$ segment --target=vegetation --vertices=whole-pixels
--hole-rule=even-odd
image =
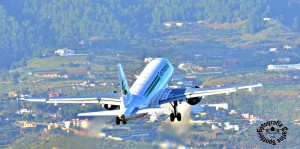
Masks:
[[[15,148],[13,149],[22,148],[33,148],[31,149],[40,148],[72,148],[76,149],[85,148],[158,148],[150,144],[144,142],[124,141],[117,141],[99,138],[82,137],[74,136],[66,136],[55,134],[46,135],[40,134],[34,134],[32,135],[27,135],[23,138],[19,139],[9,146],[8,148]]]
[[[299,31],[299,13],[295,13],[300,5],[298,1],[294,0],[283,1],[279,0],[257,0],[253,1],[241,0],[220,1],[216,0],[207,1],[203,0],[199,1],[188,0],[183,3],[179,0],[145,1],[124,1],[116,0],[94,1],[89,0],[79,1],[69,1],[65,0],[59,1],[36,1],[14,0],[10,1],[0,1],[0,22],[1,26],[0,33],[0,49],[2,53],[0,59],[0,68],[6,68],[22,66],[26,65],[27,57],[36,56],[40,56],[53,48],[76,45],[81,39],[86,42],[100,40],[112,40],[112,42],[120,41],[137,40],[144,38],[153,38],[155,40],[161,32],[162,23],[175,21],[184,22],[194,22],[201,20],[211,23],[233,23],[241,20],[246,22],[242,30],[246,33],[255,33],[265,28],[262,17],[270,17],[278,20],[296,31]]]
[[[239,63],[236,68],[225,67],[221,70],[221,74],[206,76],[205,72],[197,74],[195,79],[187,79],[183,73],[176,70],[174,78],[178,76],[200,85],[203,81],[205,86],[246,84],[261,82],[264,86],[264,90],[254,94],[235,93],[228,96],[218,96],[208,97],[201,103],[213,103],[228,102],[230,108],[245,113],[257,115],[266,120],[273,119],[281,119],[287,123],[300,118],[296,113],[299,112],[299,83],[299,72],[286,72],[274,73],[265,71],[267,65],[272,63],[277,64],[277,58],[290,58],[290,63],[299,63],[300,26],[298,9],[300,4],[297,0],[229,0],[225,1],[213,0],[188,1],[172,0],[136,1],[109,0],[95,1],[90,0],[74,1],[61,0],[57,1],[41,1],[12,0],[8,1],[0,1],[0,98],[0,115],[13,121],[25,120],[39,122],[56,122],[73,119],[80,112],[103,110],[101,106],[88,104],[85,108],[81,108],[79,104],[60,104],[58,108],[54,108],[52,104],[19,102],[14,99],[8,99],[6,94],[10,91],[17,91],[46,96],[52,91],[72,95],[102,93],[114,90],[119,91],[115,64],[122,63],[131,84],[134,80],[133,73],[139,73],[144,65],[142,61],[145,57],[167,57],[175,67],[181,62],[190,62],[200,66],[222,67],[226,61],[235,59]],[[118,141],[54,134],[45,135],[36,133],[23,135],[24,130],[14,125],[6,124],[0,126],[0,148],[11,144],[8,148],[142,148],[158,148],[146,142],[130,141]],[[159,134],[152,139],[144,137],[150,141],[173,140],[190,145],[194,144],[184,140],[187,138],[193,141],[210,141],[210,145],[201,147],[219,148],[223,147],[248,148],[263,147],[255,144],[259,142],[253,133],[257,126],[253,124],[250,129],[237,136],[234,131],[223,131],[222,137],[210,138],[201,133],[213,134],[210,125],[205,124],[201,126],[190,127],[200,133],[190,136],[188,133],[179,136],[172,130]],[[69,78],[47,78],[37,77],[29,73],[41,71],[59,71],[60,76],[70,71],[92,71],[91,75]],[[88,55],[84,56],[57,57],[53,55],[53,50],[65,47],[71,48]],[[140,132],[145,131],[155,133],[153,129],[161,127],[159,123],[151,123],[141,122],[132,132]],[[71,87],[88,80],[96,84],[103,82],[114,82],[114,86],[105,86],[88,87],[81,89]],[[296,125],[290,125],[293,134],[288,134],[287,142],[292,145],[297,143]],[[14,113],[21,108],[33,109],[35,116],[28,114],[18,115]],[[111,132],[121,136],[130,135],[127,129],[119,132],[112,128]],[[269,47],[278,47],[278,53],[267,53]],[[219,119],[218,121],[233,121],[241,116]],[[292,45],[292,50],[283,50],[283,45]],[[172,23],[171,28],[163,25],[167,22]],[[175,25],[176,21],[183,23],[182,27]],[[270,18],[270,21],[263,21],[263,18]],[[108,118],[110,123],[114,123],[112,118]],[[27,132],[36,132],[35,128]],[[148,126],[152,129],[143,129]],[[58,116],[49,116],[53,114]]]

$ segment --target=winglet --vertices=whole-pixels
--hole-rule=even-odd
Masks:
[[[121,65],[122,64],[118,64],[118,71],[119,79],[121,90],[124,106],[124,108],[126,104],[127,105],[131,99],[132,96],[131,95],[127,81]]]

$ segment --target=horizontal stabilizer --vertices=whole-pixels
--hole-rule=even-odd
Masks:
[[[169,109],[167,108],[146,108],[148,109],[144,109],[138,110],[136,114],[149,114],[158,113],[156,114],[168,113],[169,111]]]
[[[23,98],[17,98],[18,101],[38,102],[39,102],[59,104],[98,104],[117,105],[121,105],[122,101],[120,99],[121,95],[119,94],[114,93],[112,94],[104,94],[88,96],[74,96],[56,97],[51,97],[53,98],[45,97]]]
[[[83,113],[79,113],[78,116],[119,116],[121,112],[120,110],[111,110],[109,111],[105,111],[91,112]]]

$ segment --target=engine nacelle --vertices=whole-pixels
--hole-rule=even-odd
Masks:
[[[114,110],[120,107],[116,105],[103,104],[105,105],[103,107],[107,110]]]
[[[195,105],[199,103],[202,99],[202,97],[193,97],[195,98],[190,98],[186,99],[187,103],[191,105]]]
[[[190,88],[201,88],[198,86],[193,86]]]

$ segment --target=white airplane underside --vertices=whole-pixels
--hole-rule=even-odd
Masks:
[[[174,89],[168,88],[168,84],[172,79],[174,68],[168,60],[163,58],[156,58],[147,65],[138,78],[130,88],[129,87],[124,74],[121,64],[118,64],[119,82],[120,82],[121,92],[117,93],[101,94],[85,96],[49,98],[21,98],[21,100],[32,102],[40,102],[51,103],[55,105],[63,103],[78,103],[83,105],[88,104],[102,104],[104,108],[109,111],[102,111],[83,113],[79,113],[78,116],[115,116],[117,126],[122,120],[122,124],[126,124],[128,120],[136,119],[152,113],[162,112],[167,111],[159,106],[170,102],[174,110],[170,115],[170,120],[174,121],[176,117],[179,122],[181,119],[181,115],[177,110],[178,101],[181,102],[186,102],[191,105],[195,105],[208,96],[220,94],[229,94],[239,90],[248,89],[251,93],[255,88],[262,87],[262,84],[238,86],[219,88],[204,89],[198,88],[184,88]]]

